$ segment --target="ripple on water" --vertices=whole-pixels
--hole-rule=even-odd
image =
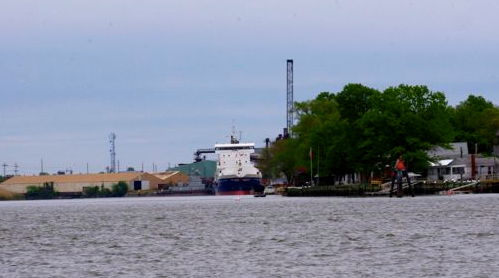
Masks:
[[[99,199],[10,202],[0,202],[0,277],[493,277],[499,271],[494,254],[499,254],[498,202],[499,195],[479,195],[424,197],[396,199],[380,198],[286,198],[278,196],[263,198],[243,197],[236,201],[232,196]]]

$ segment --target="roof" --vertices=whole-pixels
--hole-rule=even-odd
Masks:
[[[235,148],[233,149],[243,148],[254,147],[255,144],[253,143],[241,143],[233,144],[227,143],[229,144],[215,144],[215,149],[222,148]]]
[[[125,173],[115,173],[93,174],[85,174],[63,175],[53,175],[31,176],[15,176],[3,182],[2,185],[13,184],[40,184],[48,182],[61,183],[91,182],[93,183],[106,182],[111,182],[128,181],[136,179],[145,175],[151,176],[150,174],[139,172],[129,172]]]
[[[186,175],[185,174],[179,171],[165,171],[167,172],[159,173],[154,173],[153,175],[160,179],[165,180],[166,180],[176,175],[182,174]]]
[[[468,146],[466,142],[456,142],[450,144],[450,149],[448,149],[441,147],[437,146],[431,149],[428,153],[430,157],[449,158],[461,156],[461,154],[465,155],[468,154]]]
[[[186,164],[180,165],[174,168],[168,169],[182,172],[188,175],[195,175],[193,174],[198,173],[200,174],[202,178],[213,178],[215,173],[216,167],[216,161],[208,160],[202,160],[202,161],[189,164]]]
[[[445,159],[443,160],[439,160],[435,163],[430,163],[431,168],[432,167],[443,166],[447,166],[451,164],[454,160],[452,159]]]
[[[476,165],[479,166],[494,166],[496,163],[496,159],[493,157],[487,157],[477,156],[476,159]]]

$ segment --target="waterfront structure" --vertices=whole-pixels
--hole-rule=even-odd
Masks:
[[[207,160],[202,160],[200,161],[188,164],[181,164],[176,167],[169,169],[171,171],[179,171],[188,175],[189,176],[196,174],[200,175],[202,179],[209,180],[213,180],[214,178],[216,166],[217,161]]]
[[[153,175],[159,178],[160,178],[163,182],[162,186],[161,184],[158,189],[161,189],[166,186],[166,187],[173,186],[183,186],[188,184],[189,182],[189,176],[186,174],[180,171],[168,171],[160,173],[156,173]]]
[[[127,172],[125,173],[113,173],[91,174],[57,175],[25,176],[15,176],[7,180],[0,184],[1,189],[14,193],[25,194],[28,186],[42,186],[46,183],[53,183],[55,190],[61,193],[72,194],[82,193],[85,188],[98,186],[99,187],[103,186],[107,188],[111,189],[113,184],[115,184],[121,181],[126,182],[130,191],[137,190],[142,190],[157,189],[164,183],[163,180],[149,173],[137,172]]]
[[[435,161],[431,162],[428,171],[428,180],[461,180],[482,179],[497,173],[498,169],[497,159],[494,157],[485,157],[480,154],[469,154],[468,147],[466,142],[455,142],[457,143],[452,143],[449,149],[438,147],[431,149],[427,154]]]
[[[204,184],[199,174],[195,174],[188,177],[188,182],[183,184],[177,184],[177,186],[168,187],[166,190],[168,195],[169,194],[182,194],[182,195],[186,194],[191,195],[199,195],[212,194],[213,192],[213,188]]]

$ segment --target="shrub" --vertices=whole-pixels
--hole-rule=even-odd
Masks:
[[[109,188],[105,188],[102,184],[99,192],[98,192],[100,197],[111,197],[112,195],[112,193],[110,189]]]
[[[99,194],[99,187],[97,186],[93,186],[95,187],[85,187],[83,193],[84,197],[90,198],[94,198],[98,196]]]
[[[25,196],[26,199],[51,199],[58,196],[59,195],[57,191],[55,191],[53,182],[48,182],[43,184],[43,186],[28,186],[27,189]]]
[[[83,191],[83,196],[88,198],[103,197],[120,197],[125,196],[128,190],[128,186],[126,182],[122,181],[121,181],[117,183],[112,185],[112,189],[106,188],[103,183],[101,186],[85,187]]]
[[[112,196],[119,197],[125,196],[128,190],[128,186],[126,182],[122,181],[121,181],[116,184],[113,184],[111,192],[112,192]]]

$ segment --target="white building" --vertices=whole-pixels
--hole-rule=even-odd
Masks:
[[[434,148],[428,152],[429,155],[434,161],[430,163],[430,166],[428,170],[428,180],[466,180],[486,178],[497,173],[498,165],[498,161],[494,156],[490,157],[485,157],[479,154],[477,155],[469,154],[467,144],[466,142],[460,142],[456,143],[452,143],[450,149],[446,149],[439,147]]]

